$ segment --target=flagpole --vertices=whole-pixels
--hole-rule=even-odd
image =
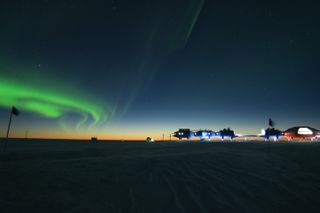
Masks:
[[[12,116],[12,112],[11,112],[8,126],[7,131],[7,132],[6,138],[9,138],[9,133],[11,125]]]
[[[7,140],[9,137],[9,133],[11,125],[12,115],[12,110],[10,114],[9,124],[8,125],[6,138],[3,151],[5,152],[7,147]]]

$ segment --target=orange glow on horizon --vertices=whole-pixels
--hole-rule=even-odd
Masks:
[[[47,134],[29,134],[28,133],[27,138],[34,139],[56,139],[77,140],[91,140],[91,137],[97,137],[99,141],[100,140],[123,140],[127,141],[134,140],[144,141],[149,136],[145,134],[141,134],[127,135],[129,134],[123,135],[119,135],[101,136],[93,134],[92,135],[92,136],[85,135],[67,134],[59,134],[49,133]],[[12,133],[13,134],[10,134],[9,138],[22,138],[20,139],[26,138],[26,135],[21,133],[16,134]],[[162,141],[162,137],[161,135],[157,137],[151,137],[156,141]],[[164,138],[165,142],[171,140],[167,137]],[[172,141],[178,140],[173,137],[172,136]]]

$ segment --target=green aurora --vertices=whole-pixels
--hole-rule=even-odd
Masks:
[[[19,82],[12,81],[2,77],[0,77],[0,94],[1,98],[0,103],[0,107],[10,108],[14,105],[20,110],[34,113],[44,117],[53,118],[62,118],[64,114],[71,113],[75,113],[81,115],[81,119],[76,125],[77,128],[83,125],[91,119],[92,121],[92,125],[100,123],[107,119],[107,114],[100,105],[93,104],[88,101],[82,99],[78,97],[74,97],[66,92],[61,93],[57,92],[52,92],[52,90],[35,86],[26,85]]]

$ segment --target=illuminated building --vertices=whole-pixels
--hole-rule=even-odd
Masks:
[[[283,132],[279,130],[272,128],[268,128],[266,129],[262,129],[261,134],[259,134],[259,137],[261,137],[265,139],[266,140],[268,140],[272,138],[277,141],[279,138],[283,136]]]
[[[320,131],[314,128],[312,128],[308,126],[296,126],[298,127],[293,127],[289,129],[284,132],[284,136],[289,140],[316,140],[320,138]]]
[[[306,126],[300,126],[296,127],[293,127],[283,132],[283,131],[273,128],[262,129],[261,133],[258,135],[238,135],[233,132],[230,128],[221,130],[216,132],[211,130],[196,130],[192,131],[189,129],[180,129],[172,134],[180,140],[184,138],[188,139],[197,138],[203,141],[206,140],[211,140],[211,138],[221,138],[223,141],[226,137],[232,140],[236,137],[245,138],[251,137],[249,138],[258,137],[263,138],[266,140],[274,139],[273,140],[277,141],[281,138],[285,138],[288,140],[312,140],[312,141],[320,139],[320,130]]]
[[[232,139],[236,137],[237,137],[234,132],[234,131],[229,128],[228,129],[224,129],[220,131],[216,132],[211,130],[200,130],[192,131],[189,129],[180,129],[177,131],[173,133],[173,136],[178,138],[180,140],[184,138],[189,139],[193,138],[194,137],[198,138],[201,140],[211,140],[211,138],[216,137],[218,137],[222,139],[223,141],[225,138],[229,138]]]

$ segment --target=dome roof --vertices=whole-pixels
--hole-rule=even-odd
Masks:
[[[313,131],[320,131],[316,129],[308,126],[295,126],[297,127],[293,127],[286,130],[285,132],[290,131],[298,131],[298,129],[303,128],[307,128]]]
[[[292,133],[304,135],[308,135],[319,134],[320,132],[320,131],[314,128],[307,126],[295,126],[297,127],[293,127],[286,130],[285,133]]]

